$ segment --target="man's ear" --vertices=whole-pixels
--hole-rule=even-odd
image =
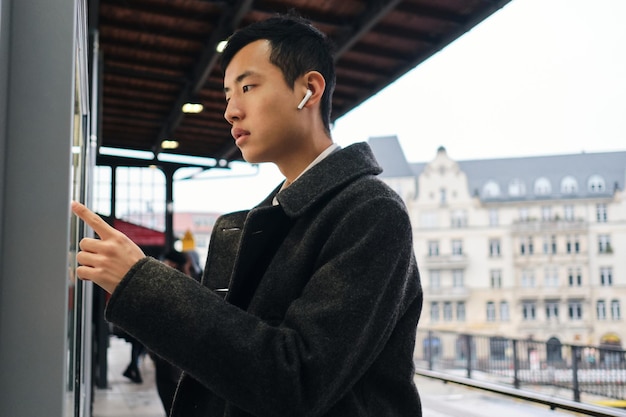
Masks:
[[[317,71],[310,71],[303,75],[299,82],[296,82],[296,89],[301,92],[304,103],[301,107],[308,107],[320,102],[325,90],[325,85],[326,85],[324,77]],[[308,100],[304,100],[305,96],[309,96]]]

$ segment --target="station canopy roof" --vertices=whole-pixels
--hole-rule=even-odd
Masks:
[[[235,30],[252,22],[267,18],[278,12],[296,11],[329,36],[337,46],[336,65],[337,82],[333,102],[332,122],[341,117],[461,36],[511,0],[243,0],[221,1],[199,0],[89,0],[89,30],[96,35],[102,60],[99,84],[99,146],[153,152],[155,156],[164,153],[213,158],[223,166],[243,159],[230,134],[230,128],[223,116],[225,105],[222,76],[217,46]],[[203,104],[203,110],[196,114],[185,114],[182,109],[185,103]],[[179,148],[165,151],[161,145],[164,138],[179,141]],[[98,164],[112,164],[111,159],[101,155]]]

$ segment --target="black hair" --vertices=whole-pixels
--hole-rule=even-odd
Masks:
[[[237,31],[229,38],[221,58],[221,69],[225,70],[236,53],[248,44],[258,40],[268,40],[271,47],[270,62],[281,69],[287,85],[293,88],[297,78],[309,71],[317,71],[324,77],[326,85],[321,102],[321,114],[326,131],[330,134],[330,119],[332,107],[332,96],[335,88],[334,45],[327,36],[308,21],[292,11],[288,14],[280,14],[267,19],[253,23]]]

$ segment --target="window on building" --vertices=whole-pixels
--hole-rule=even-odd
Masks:
[[[605,183],[604,178],[599,175],[594,175],[589,178],[588,183],[588,191],[594,193],[600,193],[606,191],[606,187]]]
[[[460,240],[454,239],[456,240],[452,240],[452,255],[462,255],[463,253],[463,247],[462,240]]]
[[[552,220],[552,208],[549,206],[542,206],[541,209],[542,220],[544,221],[548,221]]]
[[[564,208],[564,219],[568,221],[571,221],[575,219],[575,213],[574,206],[572,205],[565,205]]]
[[[466,306],[464,301],[460,301],[456,303],[456,313],[457,321],[458,321],[462,322],[466,320]]]
[[[544,286],[553,288],[558,287],[558,268],[555,266],[548,266],[544,268]]]
[[[447,301],[443,303],[443,320],[447,322],[449,322],[453,320],[452,302]]]
[[[550,239],[551,244],[550,247],[552,255],[557,253],[557,239],[556,235],[552,235]]]
[[[561,362],[563,357],[562,352],[562,345],[559,339],[552,336],[546,343],[546,359],[549,364],[557,364]]]
[[[596,305],[597,319],[600,320],[606,320],[607,317],[606,312],[606,304],[604,300],[597,300]]]
[[[607,221],[607,208],[606,204],[602,203],[596,205],[596,212],[597,222],[602,223],[606,223]]]
[[[429,270],[429,280],[430,288],[433,289],[439,289],[441,285],[440,274],[440,270]]]
[[[568,235],[566,239],[566,251],[568,254],[575,253],[579,253],[580,251],[579,237],[577,236],[570,236]]]
[[[522,196],[526,194],[526,189],[525,185],[523,181],[519,179],[514,179],[509,183],[508,190],[509,195],[513,197]]]
[[[498,183],[493,180],[489,180],[488,182],[484,184],[482,191],[482,194],[484,198],[491,198],[498,197],[500,194],[500,188],[498,184]]]
[[[546,178],[544,177],[540,177],[535,181],[534,186],[534,194],[542,196],[547,195],[551,193],[551,185],[550,181]]]
[[[490,346],[489,354],[489,358],[493,360],[503,360],[507,359],[506,353],[509,348],[509,342],[506,338],[495,336],[497,337],[490,337],[489,342],[489,348]]]
[[[545,307],[546,319],[549,321],[558,321],[559,309],[559,304],[558,300],[549,300],[545,302]]]
[[[445,188],[441,188],[439,191],[440,199],[440,204],[443,205],[447,204],[447,192]]]
[[[451,227],[454,228],[463,228],[467,227],[467,212],[464,210],[455,210],[452,212],[451,219]]]
[[[492,301],[488,301],[486,304],[486,319],[488,322],[492,322],[496,320],[496,318],[495,303]]]
[[[464,286],[464,273],[462,269],[453,269],[452,271],[453,285],[454,288],[463,288]]]
[[[491,288],[500,288],[502,287],[502,283],[501,270],[497,269],[490,271],[490,282]]]
[[[433,360],[437,360],[441,356],[442,352],[442,347],[441,338],[434,336],[429,336],[423,340],[423,357],[428,358]]]
[[[522,273],[521,286],[525,288],[534,288],[535,286],[535,278],[534,271],[532,270],[523,270]]]
[[[614,320],[621,320],[620,301],[618,300],[612,300],[611,303],[611,318]]]
[[[582,269],[579,267],[572,267],[568,268],[568,282],[570,287],[578,287],[582,286]]]
[[[489,214],[489,224],[491,227],[495,227],[499,225],[499,219],[498,210],[496,209],[489,209],[488,216]]]
[[[501,301],[500,304],[500,317],[501,321],[509,321],[510,319],[509,309],[509,305],[507,301]]]
[[[439,218],[437,212],[430,212],[421,212],[419,216],[419,224],[420,228],[427,229],[434,229],[439,227]]]
[[[582,320],[583,316],[583,312],[582,301],[578,300],[572,300],[568,301],[568,312],[570,320],[577,321]]]
[[[500,244],[500,239],[495,239],[495,238],[489,240],[489,253],[490,257],[500,257],[501,254],[500,249],[501,245]]]
[[[522,222],[527,222],[529,219],[529,211],[527,207],[521,207],[519,210],[519,220]]]
[[[532,255],[534,251],[533,244],[533,240],[532,236],[528,236],[526,237],[522,237],[520,241],[520,251],[521,255],[526,255],[524,254]]]
[[[428,256],[431,257],[435,257],[439,256],[439,241],[434,240],[430,240],[429,242],[428,240]]]
[[[524,321],[534,321],[536,318],[536,302],[534,301],[523,301],[522,304],[522,316]]]
[[[561,180],[561,184],[560,189],[562,194],[573,194],[577,192],[578,190],[578,184],[576,179],[572,176],[566,176]]]
[[[606,234],[602,234],[598,236],[598,241],[599,253],[611,253],[612,251],[610,240],[610,236]]]
[[[613,285],[612,278],[612,267],[601,267],[600,270],[600,282],[601,286],[611,286]]]
[[[543,236],[542,249],[543,254],[548,254],[550,250],[550,240],[549,236]]]
[[[435,323],[439,321],[439,303],[435,301],[436,302],[431,302],[430,309],[430,316],[431,322]]]

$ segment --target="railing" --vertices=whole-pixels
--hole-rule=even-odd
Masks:
[[[556,338],[546,342],[444,331],[418,330],[415,358],[417,372],[427,376],[492,390],[497,390],[507,395],[514,391],[518,397],[537,402],[550,403],[551,408],[577,408],[583,412],[585,407],[581,402],[581,395],[587,395],[589,404],[607,399],[626,400],[626,351],[618,348],[562,344]],[[609,408],[601,407],[588,415],[604,416],[600,410]],[[626,416],[626,412],[619,414],[610,409],[609,415],[621,415]]]
[[[433,255],[427,256],[422,260],[422,264],[432,269],[435,268],[455,269],[456,268],[466,268],[469,262],[467,255],[463,254],[442,254],[440,255]]]
[[[512,231],[515,233],[523,233],[545,231],[543,232],[556,231],[579,231],[581,232],[587,230],[589,226],[588,222],[582,219],[570,220],[554,218],[556,219],[546,220],[533,218],[526,220],[513,221]]]

